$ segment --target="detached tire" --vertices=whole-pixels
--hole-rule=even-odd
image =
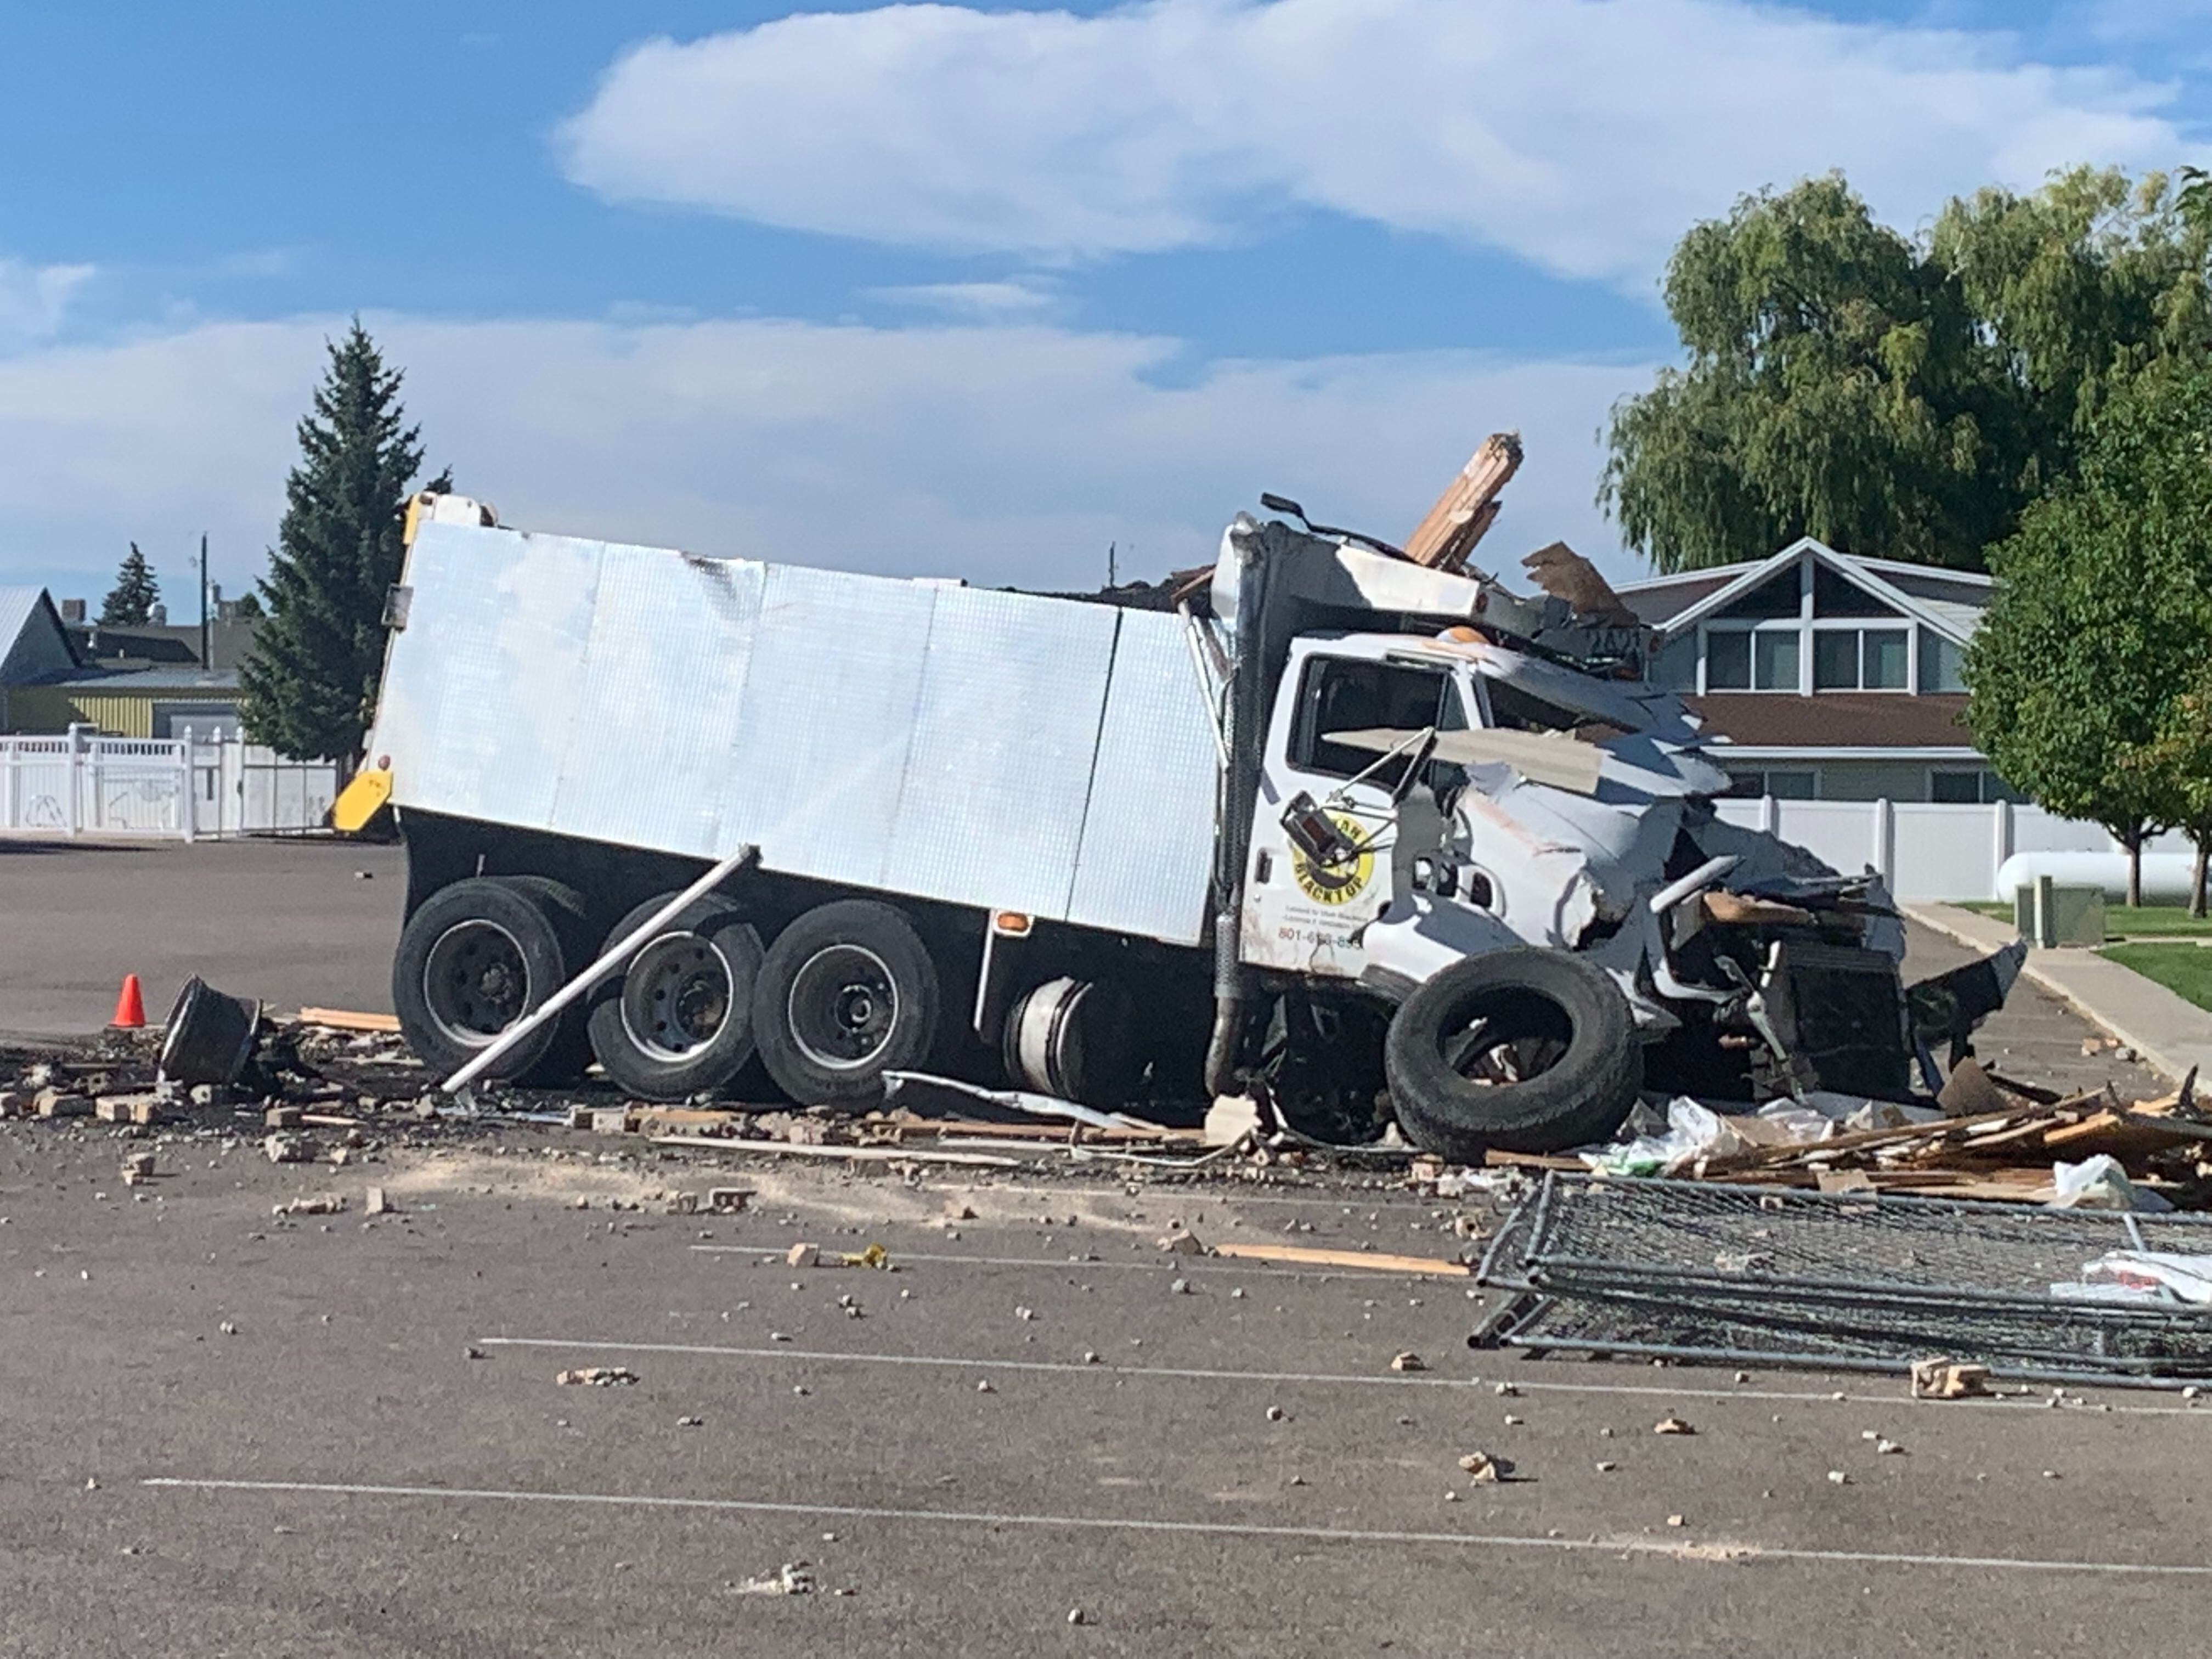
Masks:
[[[542,1005],[582,965],[583,905],[572,890],[541,877],[469,878],[439,890],[422,903],[405,925],[394,957],[392,993],[403,1036],[426,1066],[442,1079],[473,1059],[504,1029]],[[552,1085],[573,1079],[588,1055],[580,1009],[574,1009],[533,1033],[485,1073],[487,1081]]]
[[[1396,1012],[1383,1044],[1386,1073],[1398,1121],[1414,1146],[1456,1161],[1475,1162],[1488,1147],[1525,1152],[1554,1152],[1607,1138],[1620,1127],[1644,1081],[1642,1048],[1626,1000],[1602,970],[1565,952],[1524,947],[1467,959],[1442,971],[1417,988]]]
[[[799,1105],[861,1103],[880,1097],[883,1073],[922,1064],[934,1046],[942,1009],[939,975],[926,945],[908,920],[894,908],[876,901],[852,900],[827,903],[801,915],[785,928],[766,951],[755,987],[752,1024],[761,1059],[775,1082]]]
[[[751,1002],[764,953],[757,933],[727,899],[708,895],[684,908],[641,945],[623,973],[602,983],[586,997],[590,1047],[611,1082],[641,1099],[674,1103],[726,1088],[754,1055]],[[674,895],[662,895],[638,906],[607,934],[610,946],[652,918]]]

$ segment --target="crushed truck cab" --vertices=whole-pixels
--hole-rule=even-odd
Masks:
[[[595,963],[592,988],[495,1059],[494,1078],[557,1083],[593,1060],[630,1093],[667,1100],[724,1091],[757,1055],[780,1090],[805,1104],[880,1099],[885,1073],[922,1067],[1114,1105],[1258,1088],[1331,1133],[1374,1132],[1382,1097],[1415,1142],[1461,1156],[1492,1146],[1540,1151],[1609,1134],[1644,1087],[1750,1100],[1818,1089],[1903,1098],[1936,1034],[1970,1030],[1987,990],[1951,985],[1940,1026],[1899,989],[1902,930],[1877,877],[1840,875],[1779,839],[1722,823],[1711,802],[1725,785],[1683,703],[1640,679],[1645,636],[1585,565],[1569,599],[1516,596],[1489,576],[1427,568],[1358,537],[1239,516],[1212,575],[1161,611],[517,532],[462,498],[439,497],[412,526],[369,755],[410,850],[409,916],[393,969],[402,1030],[428,1064],[454,1072]],[[708,868],[744,847],[750,863],[640,941],[630,937]]]

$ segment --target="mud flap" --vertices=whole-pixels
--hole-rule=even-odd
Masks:
[[[1983,1020],[2003,1005],[2023,963],[2028,948],[2025,940],[2015,941],[1986,957],[1909,986],[1905,994],[1911,1034],[1922,1066],[1924,1079],[1933,1091],[1938,1082],[1928,1074],[1933,1070],[1933,1045],[1938,1038],[1948,1039],[1948,1067],[1954,1068],[1972,1054],[1972,1034]]]

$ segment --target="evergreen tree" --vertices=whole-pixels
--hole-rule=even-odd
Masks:
[[[398,397],[403,374],[388,368],[356,318],[344,337],[329,344],[326,373],[297,432],[302,457],[287,480],[287,504],[268,574],[259,584],[269,612],[241,672],[242,716],[250,736],[289,757],[358,763],[372,714],[384,653],[383,609],[387,589],[399,579],[404,506],[423,459],[416,427],[407,426]]]
[[[103,626],[145,626],[150,622],[152,608],[160,599],[158,580],[135,542],[120,564],[116,584],[104,599],[98,622]]]

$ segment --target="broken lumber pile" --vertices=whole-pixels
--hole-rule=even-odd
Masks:
[[[2197,1120],[2185,1091],[2151,1101],[2126,1105],[2107,1092],[2081,1095],[2048,1103],[2021,1099],[2002,1109],[1929,1122],[1848,1133],[1811,1142],[1748,1147],[1704,1159],[1692,1171],[1696,1178],[1725,1182],[1912,1193],[1929,1196],[2045,1202],[2053,1196],[2051,1164],[2110,1156],[2124,1168],[2132,1182],[2155,1188],[2193,1181],[2199,1152],[2212,1148],[2212,1124]]]

